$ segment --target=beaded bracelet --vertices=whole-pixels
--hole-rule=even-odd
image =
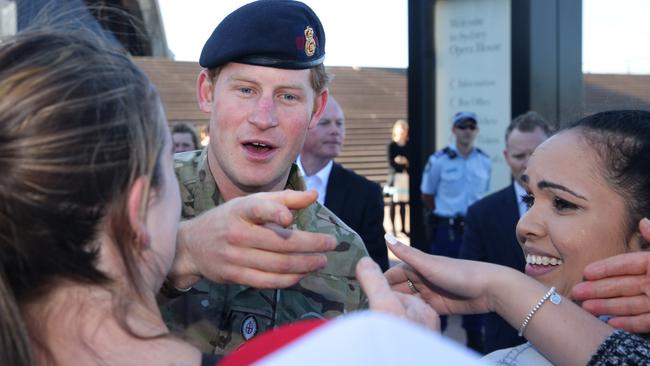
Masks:
[[[528,314],[524,320],[519,330],[518,335],[521,337],[527,325],[534,315],[540,308],[544,304],[546,300],[550,299],[553,304],[560,304],[561,300],[561,296],[555,291],[555,287],[551,287],[547,293],[537,302]]]

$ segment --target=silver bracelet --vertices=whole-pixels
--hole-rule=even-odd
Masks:
[[[524,320],[519,330],[518,334],[521,338],[527,325],[534,315],[540,308],[548,299],[554,304],[560,304],[561,300],[561,296],[555,291],[555,287],[551,287],[547,293],[537,302],[528,314]]]

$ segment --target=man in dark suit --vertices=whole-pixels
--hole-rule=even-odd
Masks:
[[[384,205],[383,196],[379,185],[332,161],[340,153],[345,135],[345,123],[343,110],[330,94],[324,113],[316,126],[309,129],[303,148],[297,162],[303,174],[308,189],[314,189],[318,191],[318,200],[334,213],[344,222],[361,236],[371,257],[377,262],[384,271],[388,269],[389,265],[386,245],[383,238]]]
[[[511,122],[506,131],[504,157],[511,170],[513,180],[509,186],[485,197],[468,208],[462,245],[460,251],[461,258],[488,262],[508,266],[524,272],[525,258],[516,237],[515,231],[518,220],[527,210],[522,198],[526,193],[521,184],[521,176],[526,168],[528,160],[535,148],[551,135],[552,130],[549,124],[536,112],[528,112],[517,117]],[[525,339],[517,335],[517,331],[495,313],[489,313],[483,318],[485,337],[482,351],[486,353],[524,343]]]

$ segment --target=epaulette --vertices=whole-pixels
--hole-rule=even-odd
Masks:
[[[436,157],[440,157],[444,155],[446,155],[449,159],[453,159],[457,157],[458,156],[457,152],[452,149],[448,146],[438,151],[435,155]]]
[[[489,155],[485,152],[479,148],[477,147],[475,147],[476,151],[480,154],[484,155],[484,156],[489,158]]]

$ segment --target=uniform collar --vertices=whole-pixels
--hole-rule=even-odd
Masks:
[[[197,171],[198,178],[202,186],[202,195],[206,198],[211,199],[215,205],[219,205],[225,203],[219,192],[219,189],[209,168],[207,156],[207,146],[201,153],[198,160]],[[298,191],[305,191],[305,184],[302,178],[299,167],[295,163],[292,164],[285,188]]]
[[[458,150],[458,149],[455,143],[451,143],[447,146],[452,150],[460,157],[462,157],[462,156]],[[469,154],[468,153],[468,157],[476,153],[477,151],[476,146],[472,146],[472,148]]]
[[[225,202],[220,195],[216,182],[209,168],[207,156],[208,147],[205,147],[202,151],[198,159],[197,170],[197,177],[200,183],[201,187],[201,194],[204,199],[212,200],[215,205],[219,205]]]

